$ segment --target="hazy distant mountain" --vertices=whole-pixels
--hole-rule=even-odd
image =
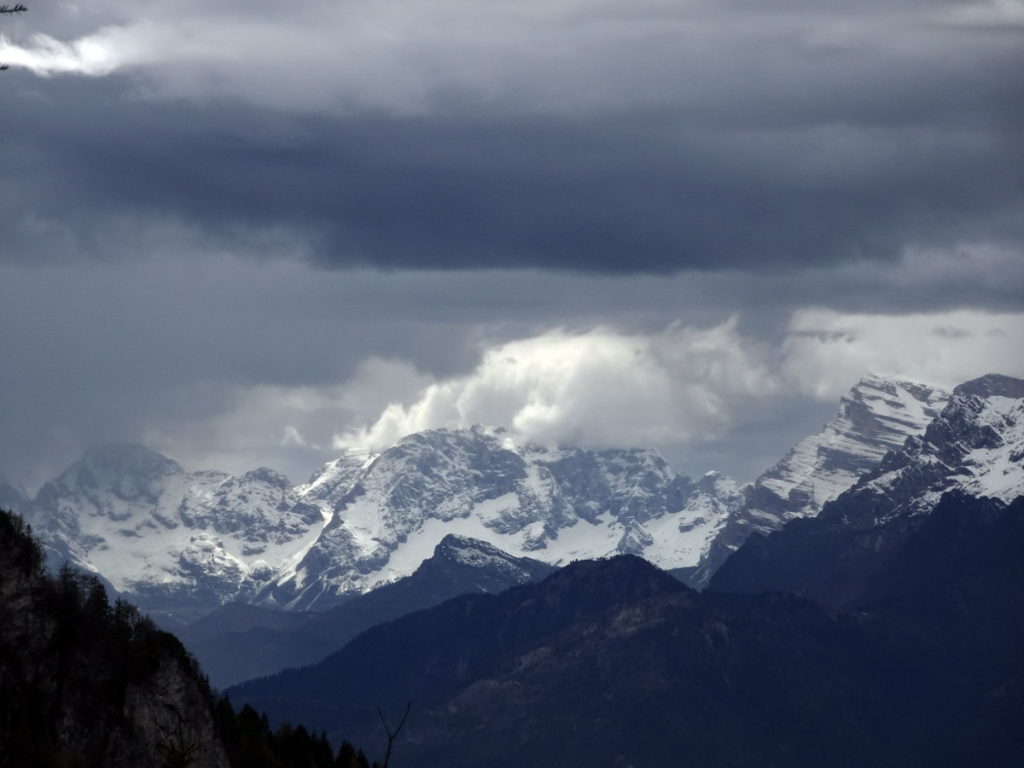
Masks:
[[[265,603],[292,608],[323,608],[412,572],[445,534],[454,533],[488,542],[515,556],[529,556],[551,564],[618,553],[634,553],[665,567],[694,566],[730,510],[743,500],[734,483],[714,473],[697,482],[674,472],[656,451],[636,449],[591,451],[567,446],[559,449],[515,445],[503,430],[475,428],[464,430],[433,430],[410,435],[366,464],[356,475],[347,492],[336,497],[331,521],[296,566],[259,595]]]
[[[253,593],[289,560],[312,542],[324,524],[319,507],[301,500],[290,488],[286,477],[266,468],[235,476],[213,471],[187,472],[175,462],[141,446],[118,444],[92,449],[54,480],[44,485],[25,515],[57,559],[68,558],[77,565],[97,572],[146,611],[186,617],[208,612],[226,600]]]
[[[838,415],[818,433],[802,440],[783,458],[745,489],[745,503],[735,509],[710,546],[690,583],[703,587],[718,567],[753,533],[765,534],[780,528],[789,520],[817,515],[824,504],[836,498],[866,473],[875,468],[888,451],[901,447],[908,437],[920,435],[943,408],[950,394],[937,387],[898,377],[872,374],[863,378],[841,400]]]
[[[1024,494],[1024,381],[1003,376],[991,375],[957,386],[944,409],[920,437],[910,436],[902,447],[887,454],[879,465],[812,519],[795,521],[766,538],[753,538],[726,562],[710,582],[713,589],[740,591],[779,589],[812,596],[833,604],[843,604],[868,576],[862,563],[879,564],[879,558],[865,551],[884,552],[896,550],[908,534],[920,526],[945,493],[957,492],[966,497],[990,497],[997,504],[1008,503]]]
[[[25,491],[0,473],[0,509],[21,513],[26,508],[29,502],[29,498]]]
[[[514,586],[539,580],[553,572],[553,567],[535,560],[513,557],[484,542],[448,534],[437,546],[432,556],[423,562],[413,574],[348,600],[339,606],[320,613],[289,612],[236,603],[226,605],[177,633],[199,660],[214,686],[222,687],[292,667],[315,663],[340,648],[355,636],[375,625],[440,603],[454,596],[470,593],[497,593]]]

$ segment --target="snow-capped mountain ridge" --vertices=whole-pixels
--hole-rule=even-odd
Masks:
[[[553,564],[625,552],[639,554],[664,567],[693,566],[729,510],[743,499],[734,484],[718,476],[697,483],[674,472],[656,451],[643,449],[589,450],[573,447],[516,446],[504,430],[476,427],[463,430],[431,430],[407,436],[364,466],[347,493],[338,499],[331,522],[293,571],[285,574],[259,596],[268,603],[294,608],[325,607],[351,593],[363,592],[412,572],[447,532],[482,540],[514,556],[529,556]]]
[[[871,373],[860,380],[841,400],[837,416],[817,433],[802,440],[777,463],[745,489],[746,499],[732,514],[704,555],[693,581],[695,586],[705,586],[719,565],[753,533],[766,534],[780,528],[792,518],[816,516],[824,505],[854,485],[862,475],[872,470],[887,453],[902,446],[907,438],[922,434],[948,401],[950,394],[942,388],[902,377]]]
[[[989,374],[956,387],[947,405],[920,437],[910,437],[900,449],[890,452],[875,470],[868,473],[840,498],[828,514],[849,517],[855,509],[860,518],[867,509],[878,524],[900,516],[912,516],[930,513],[944,493],[960,491],[972,496],[994,498],[1006,504],[1024,493],[1024,380],[995,374]]]
[[[956,485],[971,494],[1007,497],[1020,493],[1024,383],[994,375],[960,385],[952,398],[941,389],[913,381],[875,374],[864,378],[842,399],[836,419],[800,443],[752,485],[741,487],[714,471],[696,480],[674,471],[657,451],[642,448],[593,450],[570,446],[519,445],[502,428],[439,429],[409,435],[381,454],[347,453],[326,464],[305,483],[291,488],[285,476],[264,467],[236,476],[214,471],[188,472],[172,460],[138,446],[118,445],[93,449],[42,489],[25,513],[56,555],[93,570],[148,609],[193,614],[231,600],[254,601],[279,607],[320,609],[412,573],[447,536],[476,540],[473,558],[486,546],[505,557],[531,557],[551,565],[621,553],[637,554],[664,568],[694,572],[698,586],[750,533],[774,531],[793,518],[810,516],[851,487],[873,483],[880,494],[914,476],[917,492],[932,493],[924,477],[936,479],[935,493]]]
[[[324,523],[318,506],[301,500],[291,489],[285,476],[264,467],[236,476],[214,471],[187,472],[178,463],[139,445],[117,444],[91,449],[58,477],[44,485],[25,513],[56,559],[67,559],[79,566],[99,573],[115,588],[151,611],[190,614],[212,609],[225,600],[252,592],[312,543]]]

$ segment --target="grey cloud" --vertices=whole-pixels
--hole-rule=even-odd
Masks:
[[[221,420],[253,386],[330,388],[351,380],[361,362],[372,357],[407,361],[424,374],[441,380],[466,374],[478,364],[481,350],[560,327],[578,332],[601,326],[639,333],[656,333],[675,321],[707,329],[738,313],[742,335],[776,346],[790,332],[789,315],[802,306],[828,306],[842,312],[940,311],[972,303],[1019,313],[1024,265],[1014,252],[982,250],[979,254],[927,254],[892,265],[862,265],[776,274],[724,272],[616,276],[531,270],[437,272],[433,271],[318,270],[293,262],[257,262],[227,258],[0,266],[0,411],[5,417],[0,443],[0,470],[29,485],[55,472],[90,444],[107,440],[142,440],[160,434],[178,460],[243,468],[261,463],[281,468],[301,479],[324,453],[281,445],[285,423],[232,424]],[[757,429],[757,438],[706,446],[707,459],[690,447],[677,452],[680,466],[697,469],[719,466],[742,474],[788,448],[792,434],[816,430],[833,406],[803,400],[786,411],[736,414],[734,421]],[[368,421],[368,414],[327,403],[292,422],[310,442],[326,446],[335,432]],[[225,443],[225,433],[250,442]]]
[[[8,258],[127,257],[153,249],[153,232],[134,222],[155,222],[196,232],[210,248],[263,257],[301,257],[326,267],[453,268],[549,267],[617,273],[690,269],[788,269],[860,258],[893,260],[908,247],[949,247],[979,239],[1024,244],[1024,150],[1019,139],[1024,122],[1024,46],[1015,30],[948,27],[906,5],[859,4],[855,10],[688,6],[681,11],[648,3],[631,10],[613,4],[572,16],[563,10],[549,34],[589,38],[588,12],[612,30],[596,41],[603,52],[618,38],[627,47],[607,60],[569,45],[571,68],[549,71],[515,60],[474,61],[487,52],[458,49],[464,70],[512,68],[486,97],[442,73],[427,107],[398,113],[324,96],[323,83],[350,71],[383,92],[394,84],[370,61],[292,71],[283,49],[282,76],[262,60],[248,62],[244,82],[269,95],[265,104],[220,79],[215,63],[189,61],[97,79],[28,80],[22,72],[8,78],[10,124],[0,161],[15,171],[0,187]],[[277,91],[313,98],[309,104],[272,103]],[[316,3],[296,8],[299,24],[325,11]],[[171,6],[159,6],[153,26],[172,22]],[[215,28],[231,18],[230,7],[209,17]],[[174,11],[203,19],[202,4]],[[486,34],[518,35],[495,27]],[[116,3],[111,17],[129,13]]]
[[[13,69],[0,78],[4,133],[0,146],[0,399],[0,469],[30,483],[99,439],[140,439],[178,424],[179,459],[214,457],[223,449],[206,425],[232,409],[239,392],[255,385],[322,387],[345,381],[368,356],[407,360],[425,374],[447,379],[472,369],[483,347],[561,327],[658,331],[676,319],[707,328],[738,312],[743,335],[781,340],[792,310],[810,305],[845,312],[923,312],[961,307],[1018,312],[1024,303],[1024,51],[1020,28],[953,24],[952,3],[874,2],[518,3],[515,24],[493,16],[478,40],[448,21],[470,6],[491,13],[507,6],[449,0],[420,6],[435,15],[425,37],[402,40],[397,19],[392,43],[346,48],[335,26],[313,34],[340,4],[310,0],[291,4],[178,2],[136,3],[99,1],[68,15],[69,5],[34,6],[30,15],[0,29],[24,41],[36,30],[66,40],[146,15],[164,63],[123,67],[106,78],[37,77]],[[686,468],[763,464],[824,419],[832,408],[797,398],[773,415],[738,414],[751,431],[744,445],[727,442],[678,455]],[[307,467],[317,451],[281,446],[277,431],[237,460]],[[175,50],[174,23],[190,20],[224,51]],[[342,427],[346,412],[327,409],[296,425],[312,443]],[[253,57],[240,20],[266,20],[273,55]]]

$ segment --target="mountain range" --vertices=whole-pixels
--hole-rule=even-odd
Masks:
[[[501,429],[437,430],[409,436],[376,457],[341,456],[300,487],[268,469],[238,475],[186,471],[169,459],[132,445],[91,451],[29,501],[11,482],[0,490],[26,509],[48,541],[49,556],[105,565],[107,579],[183,620],[214,606],[180,633],[223,685],[256,675],[227,691],[244,709],[241,718],[214,702],[179,646],[120,601],[110,613],[99,579],[43,576],[16,518],[6,517],[13,551],[0,549],[0,567],[32,575],[40,606],[57,607],[71,583],[71,622],[41,620],[41,634],[5,643],[3,678],[19,684],[0,721],[4,735],[40,690],[37,723],[72,722],[65,739],[87,741],[89,674],[67,679],[64,649],[92,614],[141,634],[135,653],[171,650],[202,696],[189,706],[223,738],[246,722],[266,739],[272,728],[332,761],[327,741],[282,725],[294,721],[390,755],[406,766],[614,765],[619,766],[1006,766],[1024,763],[1024,559],[1024,381],[990,374],[946,392],[914,382],[872,375],[843,398],[838,416],[747,487],[712,473],[697,481],[676,473],[654,451],[518,445]],[[18,630],[26,614],[22,588],[0,579],[0,607],[11,615],[0,633]],[[408,707],[412,710],[398,745],[384,744],[380,722]],[[121,673],[102,642],[87,647],[115,682]],[[31,683],[31,670],[56,651],[41,688]],[[238,738],[225,752],[234,764],[252,762]],[[120,740],[119,721],[104,713],[105,732]],[[63,680],[73,679],[81,700],[64,698]]]
[[[542,581],[494,595],[465,595],[369,630],[315,666],[288,671],[229,689],[231,699],[267,710],[272,720],[294,718],[373,746],[382,740],[374,704],[394,713],[412,701],[412,713],[395,757],[411,768],[532,765],[737,766],[1010,766],[1024,757],[1018,726],[1024,710],[1024,564],[1018,554],[1024,543],[1024,498],[1010,505],[953,493],[913,533],[866,589],[849,597],[856,611],[838,611],[793,595],[695,592],[639,558],[626,555],[571,564]],[[971,568],[967,580],[948,566]]]
[[[910,436],[902,447],[887,454],[880,463],[814,517],[795,521],[767,537],[756,534],[711,578],[711,588],[726,591],[774,589],[810,596],[829,605],[844,604],[847,593],[861,590],[862,560],[881,566],[886,553],[898,552],[907,536],[921,525],[945,494],[953,492],[970,498],[985,497],[1004,505],[1024,495],[1024,381],[1003,376],[989,375],[958,386],[940,415],[930,423],[922,436]]]
[[[874,375],[863,378],[842,400],[837,417],[751,484],[744,487],[713,471],[696,480],[674,471],[656,451],[640,448],[593,450],[570,446],[519,445],[501,428],[433,430],[408,436],[377,456],[341,455],[303,484],[292,487],[281,474],[265,468],[235,476],[213,471],[188,472],[172,460],[139,446],[115,445],[92,449],[28,501],[10,484],[2,486],[47,545],[52,561],[68,560],[102,577],[110,586],[174,627],[228,603],[239,602],[292,610],[325,610],[414,572],[448,533],[487,542],[515,557],[529,557],[558,567],[574,560],[633,553],[702,587],[724,560],[749,534],[776,530],[793,518],[812,516],[907,437],[921,434],[949,396],[943,390],[904,379]]]

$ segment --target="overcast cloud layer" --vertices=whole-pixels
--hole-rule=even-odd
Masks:
[[[970,3],[651,0],[298,0],[294,3],[102,0],[31,6],[27,14],[1,18],[0,140],[0,471],[32,487],[96,441],[142,440],[191,465],[244,469],[263,462],[300,478],[343,446],[378,447],[412,429],[500,421],[526,439],[655,445],[689,472],[719,467],[747,479],[828,418],[840,393],[871,368],[948,384],[993,370],[1024,376],[1024,1]]]
[[[236,4],[158,1],[41,7],[8,23],[0,58],[22,71],[4,80],[6,136],[0,159],[8,169],[1,193],[10,258],[137,257],[158,237],[214,251],[230,248],[249,255],[298,256],[324,264],[405,267],[551,266],[616,271],[804,265],[858,258],[894,260],[908,247],[949,248],[976,242],[1021,243],[1023,229],[1024,27],[1019,0],[975,4],[896,2],[823,3],[632,0],[405,0]]]

